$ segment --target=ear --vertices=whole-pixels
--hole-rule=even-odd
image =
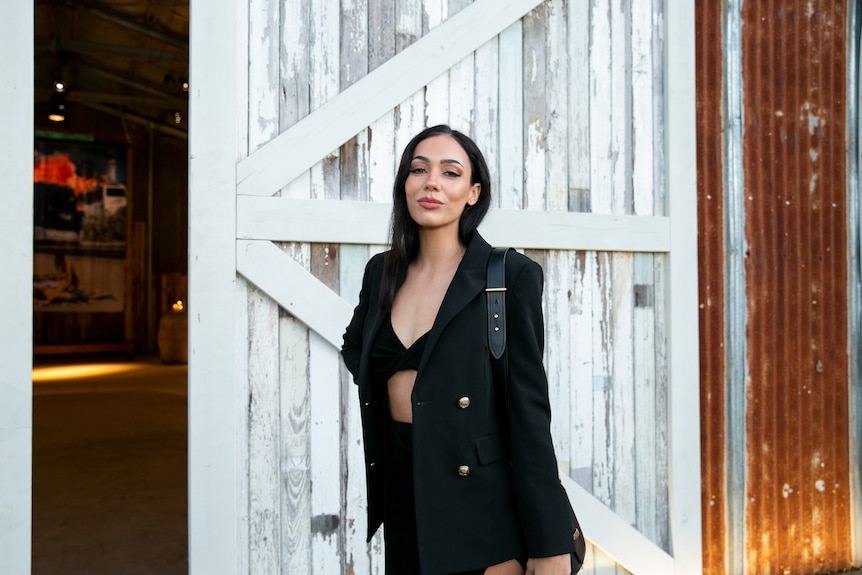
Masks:
[[[481,192],[481,184],[475,183],[471,188],[470,193],[468,197],[467,203],[471,206],[476,204],[480,196]]]

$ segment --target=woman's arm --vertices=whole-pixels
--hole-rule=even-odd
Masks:
[[[544,330],[542,307],[543,273],[539,265],[528,258],[510,253],[511,267],[507,264],[507,339],[508,373],[507,391],[509,420],[508,424],[515,495],[529,558],[544,558],[565,554],[574,549],[567,496],[559,480],[559,473],[550,432],[551,415],[547,379],[543,364]]]
[[[379,261],[379,257],[373,257],[366,265],[359,297],[359,302],[355,308],[352,318],[344,334],[341,352],[346,366],[355,379],[358,371],[362,348],[362,336],[369,306],[371,277],[373,273],[372,268],[376,266],[375,262]]]

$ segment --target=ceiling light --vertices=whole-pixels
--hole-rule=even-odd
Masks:
[[[64,82],[61,80],[57,80],[59,81],[55,81],[54,86],[56,92],[65,92],[66,87]]]
[[[61,92],[54,92],[49,99],[49,113],[48,117],[50,121],[61,122],[65,120],[66,101],[65,98]]]

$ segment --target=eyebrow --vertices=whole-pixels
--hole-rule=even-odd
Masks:
[[[444,159],[439,162],[442,164],[457,164],[463,168],[465,166],[458,161],[454,159]],[[430,160],[426,157],[418,155],[414,156],[413,160],[418,160],[430,163]]]

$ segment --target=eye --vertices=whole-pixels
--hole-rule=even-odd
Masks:
[[[414,174],[420,174],[425,172],[425,168],[420,166],[416,166],[418,167],[414,167],[410,168],[409,173]]]
[[[458,172],[453,170],[448,170],[444,172],[445,176],[456,178],[461,176],[462,175]]]

